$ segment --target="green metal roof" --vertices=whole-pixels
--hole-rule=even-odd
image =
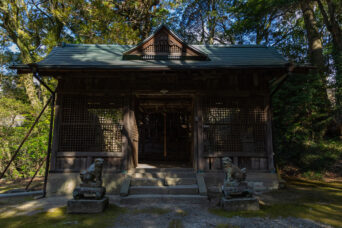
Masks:
[[[190,45],[194,48],[208,55],[210,60],[206,61],[186,60],[123,60],[123,53],[131,49],[134,46],[126,45],[111,45],[89,44],[65,44],[56,47],[51,51],[45,59],[35,64],[38,69],[87,69],[91,68],[100,69],[129,69],[152,68],[230,68],[261,67],[284,67],[289,63],[275,48],[255,45]],[[18,65],[11,67],[17,69],[28,69],[28,65]]]

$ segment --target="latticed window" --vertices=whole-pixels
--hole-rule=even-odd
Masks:
[[[219,97],[207,97],[202,99],[203,121],[204,149],[206,154],[237,152],[264,152],[265,148],[265,139],[266,115],[264,101],[263,97],[249,98]]]
[[[68,152],[72,151],[79,152],[122,152],[122,107],[124,107],[125,98],[118,97],[95,97],[85,96],[63,95],[62,100],[62,120],[60,138],[60,146],[59,150],[62,152]]]

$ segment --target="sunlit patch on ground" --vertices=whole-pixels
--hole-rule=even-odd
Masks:
[[[295,217],[307,219],[338,227],[342,227],[342,183],[340,182],[329,183],[317,181],[311,181],[300,179],[287,179],[287,189],[280,190],[276,190],[260,196],[261,206],[261,211],[229,212],[219,209],[210,209],[211,213],[221,216],[228,217],[240,216],[245,217],[268,217],[272,218],[283,217]]]

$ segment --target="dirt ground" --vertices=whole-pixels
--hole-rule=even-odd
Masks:
[[[209,213],[208,206],[198,205],[174,204],[159,204],[155,205],[151,204],[133,205],[119,205],[119,197],[111,197],[110,203],[124,208],[124,212],[114,218],[108,223],[108,227],[136,228],[165,227],[203,228],[214,227],[303,227],[329,227],[310,220],[295,218],[291,217],[285,218],[280,218],[254,217],[248,218],[236,216],[228,218]],[[12,198],[0,200],[0,218],[39,215],[39,213],[52,211],[57,208],[65,207],[68,198],[64,197],[52,197],[40,199],[34,199],[28,197],[19,199]],[[78,226],[81,221],[68,217],[63,224],[68,224],[68,227]],[[1,226],[1,218],[0,220],[0,227],[8,227],[6,226]],[[96,224],[96,219],[94,223]]]

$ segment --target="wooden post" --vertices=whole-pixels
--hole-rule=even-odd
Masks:
[[[57,94],[56,100],[55,111],[55,115],[53,133],[52,148],[51,159],[50,166],[51,164],[50,171],[54,171],[56,169],[57,155],[57,154],[59,150],[59,142],[60,144],[59,138],[60,124],[62,123],[61,118],[61,107],[62,109],[61,102],[61,98],[59,94]]]
[[[123,157],[121,169],[124,171],[124,170],[128,170],[128,164],[130,152],[130,148],[128,140],[129,140],[129,135],[128,130],[129,132],[128,125],[129,113],[129,109],[126,105],[124,108],[123,116],[123,120],[122,139],[122,152],[124,155]]]
[[[193,110],[192,114],[193,118],[192,117],[193,121],[192,129],[193,135],[193,167],[197,172],[198,168],[198,124],[197,107],[197,100],[195,96],[193,99]]]
[[[52,95],[51,104],[50,122],[50,126],[48,142],[48,147],[46,163],[45,175],[44,180],[43,193],[43,197],[47,196],[46,195],[46,191],[48,176],[50,161],[51,150],[52,142],[53,120],[54,122],[54,110],[55,98],[55,94],[53,91]]]
[[[274,154],[273,147],[272,128],[272,117],[270,103],[270,97],[267,97],[266,100],[266,106],[265,110],[266,118],[266,149],[268,160],[268,168],[271,172],[275,172],[274,161],[274,157],[273,159]]]
[[[163,154],[164,156],[164,160],[168,159],[167,158],[167,137],[166,133],[167,135],[167,130],[166,128],[167,126],[166,113],[164,113],[164,154]]]
[[[204,151],[203,132],[203,116],[200,96],[197,100],[197,112],[198,122],[197,126],[198,136],[198,171],[204,171],[206,166],[206,161],[204,157],[203,158]]]

